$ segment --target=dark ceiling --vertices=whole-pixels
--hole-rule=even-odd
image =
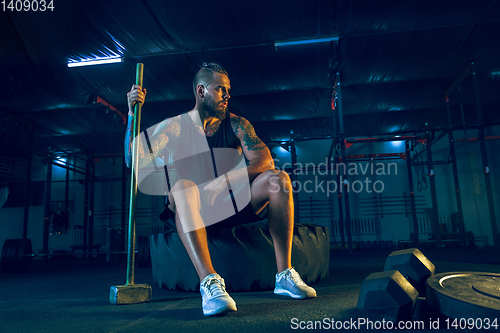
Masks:
[[[395,0],[379,1],[370,0],[244,1],[87,0],[83,1],[53,0],[54,11],[19,11],[6,9],[0,13],[0,99],[0,119],[3,123],[1,155],[23,157],[28,151],[28,124],[34,124],[35,154],[42,154],[48,150],[90,149],[92,141],[92,105],[98,95],[122,112],[126,114],[126,93],[134,82],[136,63],[141,62],[145,65],[144,84],[149,93],[143,109],[142,129],[166,118],[190,110],[194,105],[191,83],[197,68],[205,61],[218,62],[228,70],[232,86],[231,111],[252,121],[260,138],[267,142],[288,139],[291,131],[300,136],[334,135],[334,112],[331,103],[335,73],[340,75],[346,136],[363,136],[418,131],[427,122],[432,129],[447,126],[444,93],[474,61],[485,125],[500,122],[500,78],[490,73],[500,70],[500,1],[430,0],[408,1]],[[121,151],[125,128],[120,117],[103,107],[96,107],[96,153],[112,153]],[[463,124],[459,103],[463,101],[465,122],[477,125],[471,75],[461,83],[461,91],[450,93],[453,125]],[[67,68],[67,60],[120,53],[124,59],[124,63],[74,68]],[[340,41],[276,48],[274,42],[329,37],[340,36]]]

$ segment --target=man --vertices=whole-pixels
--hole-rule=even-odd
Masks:
[[[173,160],[180,177],[171,190],[169,198],[175,207],[176,225],[180,237],[199,276],[203,311],[204,315],[214,315],[236,310],[236,304],[226,291],[224,280],[216,272],[212,265],[207,242],[207,230],[214,228],[229,227],[258,220],[256,214],[268,206],[269,231],[273,239],[278,271],[275,284],[275,294],[284,295],[299,299],[316,297],[316,291],[301,280],[300,275],[291,267],[291,256],[294,210],[290,178],[286,172],[276,170],[269,149],[257,136],[253,127],[247,120],[228,112],[231,85],[227,72],[218,64],[210,63],[202,66],[194,78],[193,87],[196,103],[190,112],[165,120],[158,124],[149,138],[150,154],[146,153],[149,149],[139,145],[139,165],[144,166],[162,154],[163,149],[167,149],[173,156]],[[209,168],[218,169],[215,163],[192,162],[206,152],[214,158],[214,150],[220,148],[232,148],[241,151],[249,162],[244,168],[221,176],[210,177],[209,182],[203,175]],[[220,222],[216,220],[210,224],[205,222],[219,212],[226,193],[244,183],[250,183],[249,192],[249,204],[236,214]],[[131,165],[131,157],[133,106],[136,102],[145,103],[146,90],[135,84],[128,94],[129,118],[125,146],[127,166]],[[192,147],[208,145],[207,149]]]

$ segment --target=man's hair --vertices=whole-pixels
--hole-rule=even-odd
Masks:
[[[210,83],[214,81],[214,74],[215,72],[223,74],[229,76],[227,72],[223,67],[216,63],[203,63],[196,75],[193,81],[193,90],[196,96],[196,90],[198,85],[202,85],[206,88]]]

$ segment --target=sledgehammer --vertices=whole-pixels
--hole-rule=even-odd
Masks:
[[[111,304],[132,304],[148,302],[151,300],[152,292],[151,286],[144,284],[134,284],[135,254],[136,232],[136,203],[138,187],[137,181],[138,167],[139,140],[133,140],[132,153],[131,187],[130,194],[129,220],[128,241],[127,272],[126,285],[111,286],[109,298]],[[134,121],[133,130],[135,139],[140,134],[141,103],[136,103],[134,107]],[[138,62],[136,72],[136,84],[143,87],[143,64]]]

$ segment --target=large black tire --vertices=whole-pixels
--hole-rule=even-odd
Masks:
[[[225,280],[228,290],[273,289],[277,269],[273,244],[266,222],[240,226],[221,231],[217,234],[209,237],[209,249],[214,267]],[[161,288],[173,290],[186,290],[194,291],[199,289],[199,279],[195,269],[176,231],[169,231],[164,234],[150,236],[151,258],[153,277],[156,285]],[[329,266],[330,244],[328,227],[310,225],[295,225],[292,249],[292,264],[307,284],[324,279],[328,276]]]

